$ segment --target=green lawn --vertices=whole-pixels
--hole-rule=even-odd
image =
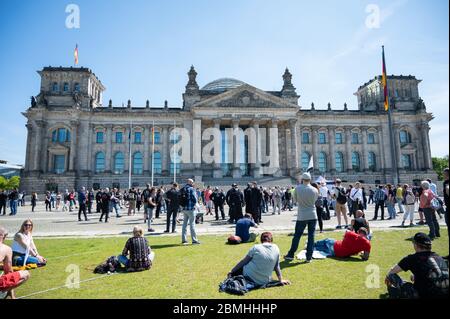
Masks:
[[[80,288],[74,289],[62,288],[35,295],[29,298],[188,298],[237,298],[232,296],[218,292],[218,285],[237,261],[244,256],[252,244],[244,244],[237,246],[229,246],[224,244],[226,236],[201,236],[202,244],[197,246],[181,246],[179,236],[175,237],[147,237],[156,255],[153,267],[150,271],[126,274],[116,274],[80,284]],[[369,261],[364,262],[355,257],[347,260],[338,260],[330,259],[314,261],[310,264],[302,264],[296,261],[289,264],[281,263],[283,275],[292,282],[291,286],[258,290],[248,293],[245,298],[380,298],[385,293],[384,276],[388,269],[405,255],[412,252],[412,243],[409,239],[416,232],[426,228],[415,228],[413,230],[377,231],[372,242],[373,248]],[[31,270],[32,277],[24,286],[17,290],[17,297],[65,285],[67,276],[66,267],[72,264],[79,265],[81,281],[100,276],[92,272],[95,266],[111,255],[116,255],[121,252],[126,239],[122,237],[106,237],[91,239],[35,239],[41,254],[48,258],[47,267]],[[369,265],[376,265],[380,268],[379,288],[367,288],[365,284],[368,274],[365,269]],[[443,238],[434,241],[433,250],[442,255],[448,255],[449,243],[446,230],[442,229]],[[282,255],[289,249],[292,237],[275,233],[275,242],[280,248]],[[317,240],[327,237],[342,238],[342,232],[329,232],[316,235]],[[300,247],[304,247],[306,238],[302,238]],[[403,278],[409,278],[409,274],[404,274]]]

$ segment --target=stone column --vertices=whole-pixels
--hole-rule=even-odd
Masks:
[[[166,176],[171,174],[170,173],[172,172],[169,172],[170,154],[169,155],[171,145],[169,140],[170,136],[167,126],[163,126],[162,129],[162,159],[162,175]]]
[[[362,171],[364,172],[369,170],[368,163],[367,143],[367,131],[368,127],[364,126],[362,128],[361,126],[362,134],[362,154],[361,158],[362,164]]]
[[[47,136],[46,132],[47,126],[46,122],[42,120],[35,120],[36,124],[38,128],[38,137],[36,138],[35,153],[35,159],[34,159],[36,170],[39,170],[44,173],[47,171]]]
[[[378,151],[380,155],[379,158],[380,158],[379,169],[380,170],[384,172],[386,169],[386,163],[384,147],[384,140],[383,135],[382,128],[381,126],[377,128],[378,132]]]
[[[403,165],[401,159],[401,147],[399,133],[399,127],[398,125],[394,125],[393,127],[393,131],[395,143],[394,142],[395,147],[395,151],[397,160],[397,164],[398,168],[402,169],[403,167]],[[394,154],[390,154],[393,156],[394,156]]]
[[[88,168],[88,151],[90,143],[89,142],[89,124],[85,121],[76,121],[72,126],[73,132],[76,132],[76,150],[75,157],[76,169],[79,174],[84,175]]]
[[[301,172],[303,171],[302,164],[302,129],[303,129],[301,125],[298,125],[298,129],[296,133],[297,137],[296,138],[298,147],[297,150],[298,156],[298,160],[299,172]]]
[[[147,125],[143,125],[143,139],[144,143],[143,147],[144,153],[144,163],[143,161],[144,168],[143,166],[144,171],[144,175],[150,174],[151,169],[150,164],[151,160],[150,147],[150,143],[151,127]]]
[[[329,126],[328,129],[328,134],[329,154],[329,170],[333,176],[336,172],[335,157],[335,131],[336,127],[334,126]]]
[[[234,119],[232,120],[233,130],[233,140],[234,138],[233,145],[233,164],[232,177],[235,178],[240,178],[242,177],[242,173],[240,167],[240,158],[237,157],[238,153],[237,151],[240,146],[239,143],[239,133],[238,135],[239,129],[239,119]]]
[[[351,142],[351,127],[346,126],[345,128],[345,132],[346,154],[346,167],[347,171],[353,171],[352,165],[352,161]]]
[[[105,159],[106,159],[105,166],[105,170],[108,174],[114,171],[114,154],[112,154],[113,133],[113,128],[112,124],[107,124],[106,127],[105,135],[106,149]]]
[[[220,145],[221,149],[220,150],[214,149],[214,152],[220,152],[221,156],[220,157],[220,161],[218,162],[215,161],[213,164],[213,177],[216,178],[221,178],[223,177],[223,173],[221,167],[221,162],[223,157],[222,154],[222,148],[223,150],[222,144],[222,140],[220,141]],[[221,121],[220,119],[214,119],[214,129],[220,131],[220,127]]]
[[[32,150],[32,143],[33,130],[33,126],[30,122],[25,125],[27,129],[27,135],[26,154],[25,165],[24,169],[26,172],[30,171],[30,170],[32,166],[31,160]]]
[[[312,149],[313,163],[314,171],[318,170],[318,154],[317,149],[318,143],[317,136],[319,127],[317,126],[312,126],[311,129],[311,137]]]
[[[70,144],[69,161],[69,171],[76,171],[78,167],[76,163],[76,159],[78,134],[78,125],[79,125],[78,121],[70,121],[71,129],[71,140]]]
[[[88,133],[87,131],[88,137],[87,141],[88,146],[87,159],[87,168],[86,168],[90,175],[93,171],[92,158],[92,150],[94,142],[92,137],[93,135],[93,129],[94,125],[91,123],[89,123],[88,126]],[[107,159],[105,156],[105,163]]]
[[[290,134],[291,132],[290,139],[291,149],[291,153],[289,158],[291,159],[291,163],[290,167],[291,169],[290,173],[291,177],[296,177],[299,171],[299,158],[298,141],[297,120],[291,119],[290,121],[289,119]]]
[[[427,171],[432,169],[431,150],[430,152],[429,132],[430,128],[428,124],[429,123],[422,123],[421,129],[420,131],[422,135],[421,140],[421,144],[423,145],[423,149],[424,155],[423,154],[424,160],[424,167]]]
[[[271,123],[271,127],[274,132],[276,132],[276,137],[274,138],[270,138],[270,147],[271,161],[274,160],[270,164],[271,167],[273,172],[273,176],[278,177],[282,175],[281,168],[280,170],[279,149],[279,141],[278,126],[278,122],[276,119],[272,119]]]
[[[202,134],[202,127],[201,118],[193,118],[192,135],[191,141],[192,149],[192,155],[194,166],[194,177],[195,181],[201,182],[203,177],[203,172],[201,168],[202,162],[201,154],[202,150],[202,142],[201,138]],[[199,138],[197,141],[195,137]]]

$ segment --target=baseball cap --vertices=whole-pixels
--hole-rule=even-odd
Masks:
[[[432,242],[429,236],[424,233],[420,232],[416,234],[415,235],[413,239],[413,243],[414,242],[421,245],[432,245]]]
[[[233,184],[230,186],[235,187],[238,185],[236,183],[231,183]]]
[[[303,180],[311,180],[311,175],[308,173],[303,173],[301,177]]]
[[[337,183],[341,183],[342,182],[341,179],[338,178],[334,181]]]

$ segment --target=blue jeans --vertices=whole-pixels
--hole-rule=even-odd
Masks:
[[[391,219],[395,219],[396,217],[395,204],[388,201],[386,204],[389,215],[389,216]]]
[[[148,205],[146,209],[147,219],[147,224],[149,231],[151,228],[151,222],[153,217],[153,213],[155,209],[156,208],[152,208],[149,206]]]
[[[437,237],[440,237],[440,227],[438,222],[436,218],[436,214],[434,209],[430,208],[423,208],[423,212],[425,217],[426,222],[429,227],[430,233],[429,231],[429,236],[433,239]]]
[[[334,256],[334,248],[335,240],[330,238],[328,238],[319,241],[315,243],[314,248],[314,249],[319,251],[327,255],[327,257]]]
[[[314,244],[314,236],[317,220],[309,220],[305,221],[297,221],[296,223],[294,236],[292,240],[291,248],[286,256],[293,258],[298,248],[301,237],[307,225],[308,227],[308,235],[307,250],[306,257],[308,261],[312,259]]]
[[[17,200],[10,200],[10,210],[12,215],[16,215],[17,211]]]
[[[14,260],[15,266],[23,266],[24,264],[24,262],[25,256],[22,256],[13,258]],[[32,256],[28,256],[28,257],[25,264],[39,264],[39,262],[38,258]]]
[[[122,255],[118,255],[120,256],[117,256],[119,262],[126,267],[128,266],[129,260],[126,256]]]
[[[196,214],[194,210],[183,210],[184,218],[183,216],[182,235],[182,243],[187,242],[187,225],[189,222],[192,241],[193,242],[198,242],[195,229],[195,216]]]
[[[119,216],[120,216],[120,208],[118,203],[113,203],[112,207],[115,211],[116,213],[116,217]]]

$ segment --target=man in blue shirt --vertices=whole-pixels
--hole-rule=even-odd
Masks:
[[[192,241],[192,244],[200,244],[197,238],[195,230],[195,218],[196,210],[198,206],[198,199],[197,194],[193,186],[194,183],[192,179],[188,179],[186,184],[180,192],[180,203],[184,214],[182,228],[182,244],[187,244],[187,226],[189,222]]]
[[[258,228],[257,224],[253,221],[252,216],[249,214],[245,214],[244,218],[239,219],[236,224],[236,236],[240,237],[243,243],[246,242],[254,242],[256,239],[258,234],[253,232],[250,233],[250,227],[253,227]]]
[[[78,216],[78,220],[81,221],[81,214],[83,211],[83,214],[86,222],[87,221],[88,221],[86,213],[86,207],[87,199],[85,187],[82,187],[80,191],[78,193],[79,209]]]

